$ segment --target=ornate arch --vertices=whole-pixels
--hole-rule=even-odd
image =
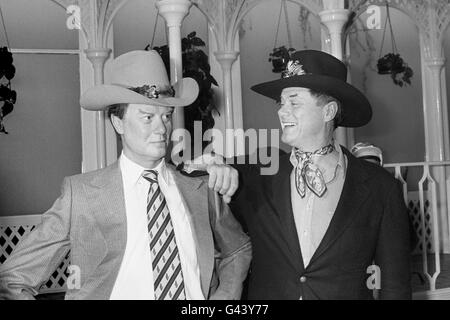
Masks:
[[[252,9],[258,5],[270,0],[232,0],[222,1],[200,0],[192,0],[192,3],[204,14],[208,21],[212,30],[216,36],[217,42],[217,47],[219,51],[234,51],[234,41],[239,29],[240,24],[244,18]],[[304,7],[314,15],[318,17],[323,8],[322,0],[287,0]]]
[[[446,29],[450,23],[450,4],[449,0],[436,0],[431,1],[417,0],[387,0],[390,6],[399,10],[411,18],[421,31],[429,38],[436,36],[438,39],[442,39]],[[369,6],[374,5],[383,6],[386,4],[386,0],[349,0],[349,10],[356,13],[357,17],[361,15]],[[434,20],[438,22],[435,24],[429,22]],[[434,6],[433,10],[429,10],[430,6]]]
[[[80,20],[82,34],[87,42],[89,47],[106,47],[106,43],[113,19],[117,13],[129,0],[94,0],[96,1],[88,0],[51,0],[66,10],[71,5],[78,5],[81,9],[81,15]],[[86,10],[86,8],[93,8],[93,10]],[[94,17],[91,17],[92,13],[94,13]]]

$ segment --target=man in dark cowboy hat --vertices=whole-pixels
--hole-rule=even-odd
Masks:
[[[66,178],[63,184],[62,195],[42,217],[42,223],[19,244],[0,270],[0,298],[32,298],[42,283],[47,280],[69,250],[73,273],[68,283],[67,299],[239,299],[251,258],[251,246],[248,238],[221,199],[210,189],[206,178],[188,178],[183,176],[164,160],[172,128],[172,114],[175,108],[191,104],[197,97],[198,87],[194,79],[184,78],[171,88],[162,59],[155,51],[133,51],[117,57],[111,64],[112,84],[92,87],[81,97],[81,106],[89,110],[108,110],[114,128],[121,137],[123,148],[119,161],[102,170]],[[228,196],[227,190],[234,192],[229,169],[224,166],[210,166],[207,170],[229,187],[221,191]],[[212,183],[218,190],[223,187],[219,181]]]
[[[292,153],[280,157],[278,174],[262,176],[258,166],[236,166],[243,181],[231,203],[233,212],[239,213],[248,228],[253,248],[253,255],[248,293],[249,299],[371,299],[373,288],[381,288],[380,299],[407,299],[411,298],[410,271],[409,221],[401,190],[393,177],[378,166],[356,158],[345,148],[336,143],[332,137],[336,127],[359,127],[368,123],[372,115],[371,106],[363,94],[352,86],[346,83],[347,69],[341,61],[326,53],[308,50],[297,52],[293,55],[281,79],[256,85],[253,90],[278,102],[278,113],[282,129],[282,141],[292,146]]]

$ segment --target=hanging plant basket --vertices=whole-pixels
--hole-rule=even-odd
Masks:
[[[11,85],[11,80],[15,74],[15,68],[13,64],[13,59],[12,54],[7,47],[2,47],[0,50],[0,133],[7,134],[3,121],[4,117],[11,113],[13,110],[17,97],[16,91],[12,90]]]
[[[395,40],[391,21],[389,7],[389,5],[386,1],[386,8],[387,16],[384,29],[382,42],[380,50],[380,57],[378,60],[377,65],[378,73],[382,75],[390,75],[395,85],[402,87],[406,84],[411,85],[411,79],[414,73],[398,52]],[[388,22],[391,35],[392,43],[392,52],[385,55],[381,58],[381,53],[383,49],[386,32]]]
[[[378,60],[377,66],[379,74],[384,75],[390,74],[393,80],[394,84],[398,85],[398,86],[402,87],[406,84],[411,85],[411,79],[414,73],[412,69],[408,65],[401,57],[400,54],[389,53],[384,56]]]
[[[286,0],[282,0],[281,2],[275,38],[274,47],[271,53],[269,53],[269,60],[272,64],[272,71],[275,73],[282,73],[286,68],[287,64],[289,61],[292,53],[296,51],[296,49],[292,48],[291,33],[289,28],[289,24],[287,7]],[[277,43],[280,26],[281,18],[283,11],[284,8],[286,27],[288,39],[288,48],[284,45],[277,47]]]
[[[286,68],[287,64],[290,59],[292,53],[296,51],[296,49],[292,48],[287,49],[284,45],[280,47],[276,48],[273,49],[272,53],[269,54],[269,62],[272,62],[273,69],[271,70],[275,73],[279,73],[283,72]]]

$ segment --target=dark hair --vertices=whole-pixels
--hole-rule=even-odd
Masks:
[[[111,115],[113,115],[119,118],[119,119],[123,119],[123,117],[127,109],[128,105],[129,104],[123,103],[119,103],[121,104],[115,104],[110,106],[107,111],[108,117],[109,118],[111,118]]]
[[[331,102],[336,102],[338,108],[337,109],[336,114],[333,121],[334,129],[336,129],[339,125],[343,119],[342,118],[342,103],[337,99],[325,93],[317,91],[310,89],[310,93],[313,97],[317,99],[317,104],[323,106]]]

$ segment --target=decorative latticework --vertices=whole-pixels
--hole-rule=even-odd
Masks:
[[[435,20],[436,18],[438,37],[440,39],[442,39],[446,30],[450,23],[450,1],[448,0],[437,0],[436,2],[435,0],[436,10],[435,8],[436,15]]]
[[[256,6],[268,1],[266,0],[232,0],[222,1],[200,0],[192,0],[193,4],[198,7],[201,12],[205,15],[213,30],[216,36],[219,51],[234,51],[234,41],[240,25],[245,16]],[[316,16],[323,10],[323,4],[322,0],[292,0],[292,2],[296,3],[308,10],[312,14]]]
[[[5,217],[0,220],[0,265],[6,261],[20,241],[34,229],[41,219],[40,215],[35,216],[29,216]],[[47,281],[46,280],[39,290],[39,293],[45,293],[66,292],[66,282],[68,275],[68,266],[70,265],[69,258],[69,252]]]
[[[23,225],[18,226],[0,226],[0,264],[3,264],[11,254],[14,249],[23,237],[33,230],[35,227],[35,225]]]
[[[433,38],[442,39],[444,33],[450,22],[450,0],[388,0],[390,6],[401,11],[413,19],[417,26],[426,34],[428,38]],[[369,5],[385,6],[386,0],[349,0],[349,10],[356,13],[358,16],[364,12]]]
[[[81,29],[90,47],[105,47],[108,33],[115,15],[124,4],[131,0],[55,0],[51,0],[65,9],[71,5],[75,5],[79,6],[81,14],[80,15],[80,19]],[[92,16],[94,12],[95,17]]]
[[[412,224],[413,230],[419,240],[414,249],[413,254],[423,253],[425,247],[425,252],[431,253],[434,252],[433,243],[432,232],[431,209],[429,198],[427,193],[424,201],[424,215],[421,214],[421,206],[418,192],[409,192],[407,206],[409,214]],[[424,218],[424,223],[422,223],[422,215]],[[422,227],[425,226],[425,229]]]

